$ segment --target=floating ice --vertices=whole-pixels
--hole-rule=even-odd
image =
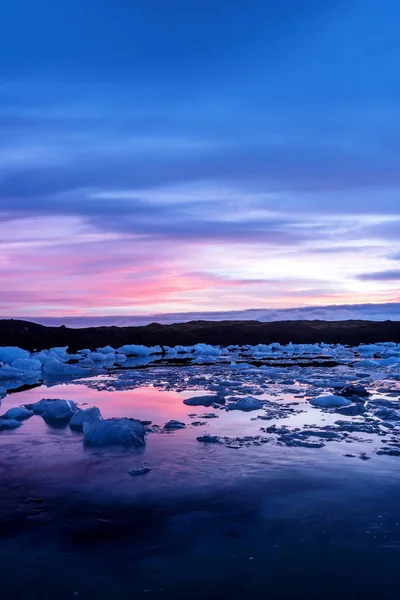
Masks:
[[[160,346],[148,347],[141,345],[130,345],[128,344],[118,348],[118,352],[126,355],[137,356],[148,356],[152,354],[161,354],[162,350]]]
[[[53,400],[50,404],[45,410],[42,415],[44,420],[50,422],[68,422],[72,417],[78,410],[77,405],[72,401],[60,399],[58,400]]]
[[[10,419],[14,420],[21,421],[25,420],[31,417],[34,413],[28,409],[24,407],[13,407],[8,410],[2,417],[4,419]]]
[[[194,353],[197,355],[201,355],[212,356],[217,357],[221,355],[221,349],[218,347],[202,343],[199,343],[194,346]]]
[[[6,346],[4,347],[0,347],[0,361],[2,361],[10,364],[14,361],[18,359],[25,358],[29,358],[31,353],[18,347]]]
[[[58,358],[48,357],[43,366],[43,372],[49,375],[81,376],[85,374],[85,371],[81,367],[74,365],[64,363],[57,359]]]
[[[6,419],[0,418],[0,431],[7,430],[15,429],[21,426],[22,424],[21,422],[15,419]]]
[[[46,410],[52,403],[56,401],[56,399],[41,399],[40,401],[33,403],[24,405],[27,409],[31,410],[35,414],[43,414]]]
[[[256,410],[259,410],[263,408],[263,402],[257,399],[250,397],[245,397],[247,398],[242,398],[234,402],[229,403],[226,408],[228,411],[237,410],[248,412]]]
[[[112,346],[107,345],[107,346],[99,348],[97,348],[97,352],[99,353],[106,354],[114,354],[115,352],[114,348],[110,347]]]
[[[184,400],[183,401],[184,404],[188,406],[200,406],[209,407],[215,402],[218,400],[218,397],[213,396],[209,395],[210,396],[199,396],[188,398]]]
[[[54,355],[59,359],[65,361],[63,360],[68,360],[69,358],[67,350],[68,350],[68,346],[64,346],[66,347],[54,347],[49,350],[49,353]]]
[[[83,428],[84,434],[84,440],[85,444],[93,446],[122,445],[128,445],[143,446],[146,442],[145,428],[139,421],[126,418],[121,418],[117,419],[110,419],[91,424],[85,423]]]
[[[40,360],[35,359],[31,358],[21,358],[14,361],[13,360],[12,367],[13,367],[19,370],[24,371],[33,371],[40,370],[42,365],[41,364]]]
[[[327,395],[325,396],[321,396],[314,398],[310,400],[310,404],[316,407],[323,408],[340,407],[347,406],[351,404],[350,400],[341,396],[335,395]]]
[[[175,420],[171,420],[165,424],[164,428],[167,430],[171,430],[182,429],[186,427],[185,423]]]
[[[93,407],[83,410],[79,410],[73,414],[70,420],[69,424],[71,429],[82,432],[84,428],[84,424],[92,424],[102,420],[102,417],[99,408],[95,407]]]
[[[338,395],[345,397],[357,396],[362,397],[367,397],[370,395],[369,393],[364,386],[363,386],[359,384],[357,385],[351,385],[346,387],[342,389],[338,392]]]
[[[106,353],[98,352],[90,352],[88,355],[88,359],[95,362],[103,362],[107,360],[107,355]]]

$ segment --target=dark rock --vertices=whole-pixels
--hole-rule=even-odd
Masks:
[[[368,397],[370,394],[366,389],[365,387],[359,384],[357,385],[351,385],[344,388],[337,392],[337,394],[346,397],[356,396],[361,397]]]
[[[169,422],[165,424],[164,429],[169,430],[173,430],[182,429],[186,427],[186,424],[182,422],[180,422],[176,420],[170,420]]]

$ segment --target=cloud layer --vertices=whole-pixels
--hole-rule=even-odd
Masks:
[[[400,9],[396,0],[340,2],[328,7],[316,0],[277,2],[254,1],[251,12],[241,0],[216,3],[206,0],[195,11],[182,0],[145,2],[99,6],[92,0],[72,1],[62,11],[55,5],[39,0],[33,9],[28,0],[18,0],[0,8],[4,32],[0,44],[0,314],[116,314],[218,309],[231,310],[258,306],[275,307],[312,304],[399,301],[398,264],[400,253],[400,80],[397,69],[400,53],[396,24]]]

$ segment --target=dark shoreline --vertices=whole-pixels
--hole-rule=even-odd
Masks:
[[[30,351],[45,349],[56,346],[68,346],[72,352],[85,348],[93,349],[107,345],[118,347],[125,344],[162,345],[174,346],[201,343],[225,346],[233,344],[241,345],[278,342],[282,344],[292,343],[338,343],[346,345],[357,345],[361,343],[395,342],[400,344],[400,321],[386,321],[382,322],[355,320],[330,322],[318,320],[310,321],[289,321],[269,322],[247,321],[195,321],[165,325],[154,323],[146,326],[128,327],[117,327],[113,326],[85,328],[49,327],[26,321],[8,319],[0,321],[0,346],[18,346]]]

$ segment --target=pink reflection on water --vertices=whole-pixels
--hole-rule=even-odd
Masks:
[[[184,419],[190,411],[183,403],[184,398],[196,395],[192,392],[180,393],[173,391],[160,390],[152,386],[140,387],[130,390],[119,390],[101,391],[89,388],[84,385],[65,384],[48,387],[42,387],[7,396],[3,403],[2,409],[6,410],[12,406],[18,406],[25,403],[32,403],[44,398],[62,398],[75,401],[81,408],[87,407],[81,405],[98,406],[104,418],[118,417],[125,416],[145,420],[151,420],[160,424],[172,419]]]

